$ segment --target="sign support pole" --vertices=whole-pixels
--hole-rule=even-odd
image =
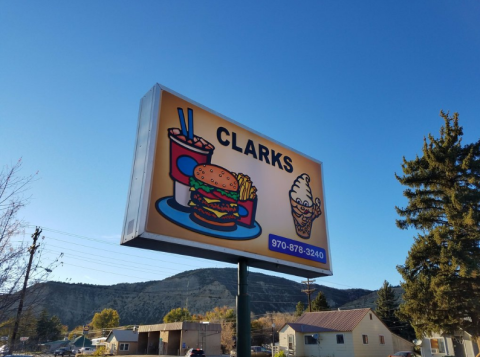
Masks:
[[[246,259],[240,259],[238,263],[238,284],[237,307],[237,322],[236,331],[237,329],[236,344],[237,356],[246,357],[251,357],[251,343],[250,310],[250,298],[247,290],[248,284],[247,280],[248,278],[247,263]]]

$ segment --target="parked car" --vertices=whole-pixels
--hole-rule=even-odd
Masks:
[[[272,354],[271,350],[265,348],[260,346],[251,346],[251,356],[262,357],[271,357],[272,355]]]
[[[64,347],[63,347],[56,349],[54,352],[54,356],[73,356],[75,355],[74,350],[73,352],[70,348]]]
[[[389,357],[414,357],[414,356],[413,352],[409,351],[399,351],[392,355],[389,355]]]
[[[190,348],[185,355],[185,357],[205,357],[205,354],[203,350],[202,349],[194,348]]]
[[[272,354],[271,350],[265,348],[260,346],[251,346],[251,356],[254,357],[270,357],[273,355]],[[232,350],[230,353],[230,356],[232,357],[236,357],[236,350]]]
[[[95,348],[93,347],[83,347],[79,349],[79,353],[81,354],[88,355],[93,354],[95,352]]]

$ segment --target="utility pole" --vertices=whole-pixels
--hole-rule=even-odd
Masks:
[[[273,321],[273,313],[272,316],[272,347],[271,352],[272,350],[272,356],[276,354],[274,352],[275,342],[275,337],[274,333],[275,323]]]
[[[25,276],[23,287],[20,297],[16,318],[11,338],[10,343],[9,350],[9,354],[13,354],[14,346],[15,341],[18,330],[21,315],[22,311],[28,283],[29,276],[34,255],[36,251],[40,245],[36,244],[39,237],[42,231],[38,226],[35,231],[32,235],[33,243],[28,249],[30,255],[28,264]]]
[[[188,300],[189,284],[189,279],[188,277],[187,283],[187,287],[186,302],[186,310],[188,310]]]
[[[308,300],[309,312],[312,312],[311,305],[311,299],[310,297],[312,293],[317,289],[313,288],[310,288],[310,284],[315,282],[315,280],[306,279],[308,280],[300,282],[307,285],[307,289],[303,289],[302,292],[306,293],[308,297]]]

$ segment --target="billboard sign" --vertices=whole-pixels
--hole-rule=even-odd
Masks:
[[[134,158],[121,244],[126,245],[235,263],[241,258],[245,258],[250,266],[307,277],[332,275],[331,258],[329,250],[324,192],[322,163],[304,155],[157,84],[141,100]]]

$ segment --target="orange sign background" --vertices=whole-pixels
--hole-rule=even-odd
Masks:
[[[150,197],[147,214],[146,232],[158,234],[254,254],[284,261],[292,262],[327,270],[331,270],[326,224],[322,180],[321,164],[246,129],[166,91],[162,90]],[[262,232],[257,238],[245,240],[232,240],[213,237],[189,230],[166,219],[157,210],[155,206],[158,199],[174,195],[174,182],[169,175],[170,159],[170,142],[168,136],[168,128],[180,128],[179,118],[177,108],[183,108],[186,114],[188,107],[194,110],[194,134],[203,138],[215,146],[211,160],[212,164],[221,166],[232,172],[248,174],[257,190],[258,204],[256,215],[256,220],[261,227]],[[304,239],[298,236],[295,229],[290,201],[289,192],[296,178],[304,172],[310,176],[310,186],[314,200],[318,197],[321,202],[322,214],[314,220],[310,238]],[[325,249],[326,253],[326,264],[290,255],[268,250],[268,234],[273,234]],[[267,147],[270,152],[283,153],[280,161],[283,165],[285,156],[291,157],[292,173],[276,166],[254,158],[252,154],[248,155],[232,149],[232,136],[234,132],[236,136],[236,145],[244,150],[248,141],[252,140],[258,156],[259,145]],[[224,128],[231,134],[222,133],[222,140],[230,140],[230,146],[223,146],[217,138],[217,130],[220,126]]]

